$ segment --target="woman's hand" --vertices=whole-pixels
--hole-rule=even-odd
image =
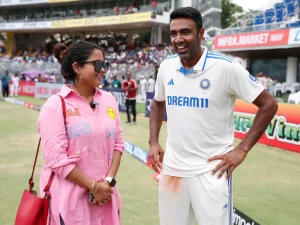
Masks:
[[[101,181],[103,182],[98,182],[98,186],[97,191],[93,194],[94,196],[94,202],[91,204],[95,203],[99,204],[101,206],[109,201],[111,197],[111,194],[113,194],[113,189],[108,185],[110,184],[106,181]]]

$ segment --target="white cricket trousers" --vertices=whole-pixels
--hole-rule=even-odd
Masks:
[[[195,218],[197,219],[198,225],[232,225],[232,214],[233,210],[232,197],[232,177],[226,180],[226,171],[221,178],[217,179],[218,173],[211,175],[211,170],[210,172],[204,173],[194,177],[187,177],[179,178],[175,177],[177,185],[174,182],[174,177],[161,174],[159,184],[159,207],[160,225],[195,225]]]
[[[18,96],[18,86],[13,84],[11,85],[10,96]]]

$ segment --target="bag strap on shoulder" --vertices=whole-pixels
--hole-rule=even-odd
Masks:
[[[37,148],[36,153],[36,154],[34,162],[31,176],[29,180],[29,191],[33,191],[32,190],[34,186],[33,178],[36,165],[37,160],[40,147],[41,139],[40,137],[39,140]],[[44,189],[44,191],[46,194],[47,197],[48,193],[48,192],[54,177],[55,174],[52,170],[52,172],[49,179],[47,184]],[[66,107],[64,99],[61,95],[57,95],[60,97],[62,106],[63,115],[64,121],[65,126],[66,124]]]

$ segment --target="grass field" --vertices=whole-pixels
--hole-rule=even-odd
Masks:
[[[285,151],[275,148],[257,144],[240,167],[234,172],[234,205],[239,209],[263,225],[299,225],[300,217],[299,211],[300,205],[300,155],[292,152]],[[0,141],[1,145],[0,170],[0,198],[2,203],[0,207],[0,225],[12,225],[19,201],[23,190],[28,187],[27,183],[29,178],[34,157],[38,136],[35,126],[39,112],[0,101]],[[157,182],[151,178],[153,171],[128,154],[124,154],[117,178],[120,191],[123,199],[122,210],[122,225],[158,225],[157,188]],[[125,139],[147,150],[148,130],[148,118],[138,116],[138,122],[136,126],[124,124],[126,114],[121,114]],[[38,174],[43,162],[40,155],[35,177],[38,188]],[[166,128],[164,124],[162,128],[161,142],[164,143],[166,138]],[[30,102],[41,105],[45,100],[36,100],[29,98]]]

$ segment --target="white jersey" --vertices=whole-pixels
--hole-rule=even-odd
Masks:
[[[12,77],[12,79],[11,79],[13,83],[14,86],[18,87],[19,85],[19,77]]]
[[[142,90],[146,90],[147,89],[147,85],[148,83],[146,79],[144,77],[142,80],[141,78],[140,85],[140,86]]]
[[[148,86],[149,84],[148,88],[148,92],[154,92],[155,84],[155,80],[152,78],[151,77],[148,81]]]
[[[163,163],[163,168],[162,173],[170,176],[187,177],[192,177],[211,170],[220,162],[216,161],[208,163],[207,159],[213,156],[227,153],[233,149],[234,133],[234,109],[235,99],[239,98],[249,103],[253,102],[264,89],[249,72],[233,59],[229,57],[214,53],[208,52],[206,47],[203,47],[203,55],[195,66],[190,71],[186,71],[182,66],[179,56],[173,56],[163,61],[160,66],[155,87],[155,94],[154,99],[157,101],[166,101],[168,135]]]

